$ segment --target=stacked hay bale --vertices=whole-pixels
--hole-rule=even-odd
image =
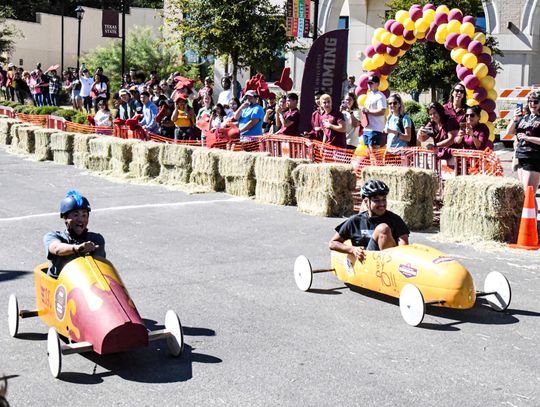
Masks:
[[[241,152],[223,151],[219,163],[219,171],[225,182],[225,192],[232,195],[243,196],[254,196],[256,188],[255,164],[258,157],[263,157],[267,153],[257,153]]]
[[[160,165],[160,173],[158,178],[159,182],[172,185],[179,184],[185,184],[189,183],[190,177],[192,170],[192,153],[200,148],[170,144],[162,144],[160,147],[159,156],[158,160]]]
[[[88,164],[87,168],[92,171],[105,172],[109,171],[110,167],[111,155],[111,147],[112,143],[117,139],[111,136],[100,136],[89,140],[89,149]]]
[[[51,135],[50,147],[53,155],[53,159],[56,163],[64,165],[73,165],[73,146],[75,135],[75,133],[61,132],[56,132]]]
[[[21,121],[17,119],[5,118],[7,119],[0,119],[0,144],[9,145],[11,144],[12,137],[11,136],[11,127],[15,124],[21,123]]]
[[[51,135],[55,133],[59,133],[57,129],[48,129],[40,128],[34,132],[35,144],[35,156],[38,161],[42,161],[53,160],[53,156],[52,151],[50,145],[51,139]]]
[[[161,147],[160,143],[150,142],[140,142],[132,145],[132,161],[129,165],[129,172],[131,176],[138,178],[154,178],[158,176],[160,172],[159,156]]]
[[[89,145],[90,141],[98,136],[94,134],[87,134],[77,133],[75,137],[74,142],[73,162],[75,167],[82,169],[87,169],[89,164],[90,149]]]
[[[351,165],[343,164],[300,164],[292,173],[296,191],[296,200],[299,211],[318,216],[347,216],[352,214],[354,206],[352,194],[356,185],[356,178]]]
[[[42,127],[31,125],[25,126],[21,124],[17,126],[12,138],[11,149],[14,152],[26,154],[33,154],[35,150],[35,137],[34,132]]]
[[[362,178],[364,182],[370,179],[377,179],[386,183],[390,190],[388,197],[388,209],[402,217],[411,230],[425,230],[432,226],[433,220],[433,208],[435,195],[438,187],[437,179],[433,171],[407,167],[399,167],[385,166],[375,167],[367,167],[362,170]]]
[[[256,160],[254,169],[256,181],[255,196],[259,202],[281,205],[293,205],[296,203],[294,183],[292,177],[293,170],[300,164],[309,163],[305,160],[296,160],[279,157],[272,157],[258,156]]]
[[[112,138],[114,139],[111,143],[111,152],[110,169],[113,175],[121,176],[125,174],[129,171],[129,165],[132,160],[132,149],[133,145],[141,142],[136,139],[128,139]]]
[[[33,126],[29,123],[24,122],[20,122],[18,123],[14,123],[10,128],[10,140],[11,138],[10,146],[11,151],[15,152],[19,152],[19,129],[26,127],[30,127]]]
[[[515,242],[517,238],[524,199],[524,191],[522,185],[516,180],[511,178],[480,175],[473,176],[460,176],[446,181],[440,223],[441,234],[454,240],[492,240],[506,242]]]
[[[213,191],[224,191],[224,180],[219,171],[219,163],[220,159],[223,155],[224,151],[215,149],[197,148],[192,154],[192,171],[190,175],[190,183],[208,188]]]

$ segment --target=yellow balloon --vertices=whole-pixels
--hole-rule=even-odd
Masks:
[[[476,99],[472,98],[471,98],[466,101],[468,102],[466,102],[469,107],[477,105],[479,105],[479,103]]]
[[[362,63],[362,69],[365,71],[370,71],[374,69],[373,62],[371,58],[366,58]]]
[[[462,56],[461,64],[462,64],[469,69],[473,69],[477,66],[478,62],[476,55],[472,54],[473,53],[466,52],[466,54]]]
[[[460,34],[461,23],[457,20],[451,20],[447,25],[449,34],[450,33],[453,32],[453,33]]]
[[[428,9],[423,12],[423,18],[430,23],[433,22],[435,15],[435,10],[429,9]]]
[[[435,37],[435,41],[440,44],[444,44],[445,42],[445,38],[447,38],[440,33],[441,32],[436,32]]]
[[[402,57],[406,52],[405,50],[400,50],[398,54],[398,57]]]
[[[426,34],[426,31],[418,31],[416,28],[413,32],[415,36],[416,39],[421,39],[425,38]]]
[[[454,61],[459,64],[462,63],[462,59],[464,56],[464,55],[468,54],[467,50],[466,50],[462,48],[454,48],[451,53],[451,56]]]
[[[386,32],[381,36],[381,40],[380,41],[385,45],[390,45],[390,39],[392,35],[390,32]]]
[[[379,86],[379,90],[382,92],[383,92],[388,89],[389,85],[388,79],[381,77]]]
[[[487,75],[489,76],[483,77],[485,78],[480,79],[480,83],[482,87],[484,87],[489,93],[489,90],[494,89],[495,83],[495,79],[491,76]]]
[[[478,32],[474,34],[473,39],[480,42],[483,46],[485,43],[486,39],[485,34],[481,32]]]
[[[488,91],[487,89],[487,98],[494,100],[496,100],[498,96],[497,91],[493,89],[489,89]]]
[[[495,134],[494,132],[490,132],[489,139],[492,142],[496,141],[495,140]],[[362,138],[363,140],[363,137]]]
[[[479,79],[481,79],[487,76],[489,70],[487,66],[483,63],[479,63],[473,70],[473,74]]]
[[[448,14],[450,10],[449,9],[446,5],[442,5],[437,7],[436,12],[442,12],[446,14]]]
[[[489,128],[490,132],[494,132],[494,130],[495,128],[493,123],[488,121],[488,122],[485,123],[488,128]]]
[[[415,21],[415,30],[417,30],[419,32],[425,32],[428,30],[430,23],[422,17]]]
[[[492,52],[490,48],[486,46],[483,46],[483,48],[482,52],[488,54],[488,55],[492,55]]]
[[[410,40],[404,39],[404,42],[410,44],[414,44],[417,40],[417,38],[415,37]],[[413,31],[414,33],[414,30]]]
[[[404,42],[404,40],[402,36],[397,36],[393,34],[392,34],[390,38],[390,44],[394,47],[398,48],[402,46]]]
[[[384,59],[386,63],[390,65],[395,65],[393,64],[397,63],[398,58],[396,55],[395,57],[388,54],[384,54]]]
[[[379,40],[374,36],[371,41],[371,43],[374,47],[375,46],[381,41]]]
[[[374,31],[373,38],[377,39],[379,41],[381,40],[381,36],[387,31],[384,28],[380,27]]]
[[[413,20],[409,17],[410,18],[406,18],[402,24],[403,24],[404,28],[410,31],[413,31],[415,27],[415,24]]]
[[[480,114],[480,118],[479,119],[480,123],[484,123],[488,122],[489,117],[488,113],[484,110],[481,110]]]
[[[357,102],[359,106],[363,107],[367,98],[367,94],[363,94],[358,97]]]
[[[441,33],[446,39],[446,37],[449,33],[448,28],[448,24],[444,23],[439,26],[438,26],[436,31],[437,33]]]
[[[461,24],[460,31],[461,34],[465,34],[469,36],[469,37],[473,37],[475,32],[475,28],[473,24],[469,22],[464,22],[466,23]]]
[[[466,88],[466,98],[468,99],[472,99],[473,97],[473,92],[475,92],[471,89]]]
[[[400,10],[396,13],[395,20],[400,22],[402,25],[406,19],[411,17],[408,11],[402,10]]]
[[[383,55],[377,53],[377,54],[374,55],[372,59],[373,59],[373,64],[375,68],[378,68],[385,64],[385,59]]]

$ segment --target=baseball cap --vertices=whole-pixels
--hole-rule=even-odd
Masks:
[[[249,90],[245,93],[245,97],[246,96],[256,97],[257,95],[257,93],[253,90]]]
[[[128,95],[130,94],[128,90],[126,89],[121,89],[119,92],[120,97],[122,95]]]
[[[375,75],[372,75],[368,77],[368,83],[380,83],[380,81],[379,77]]]

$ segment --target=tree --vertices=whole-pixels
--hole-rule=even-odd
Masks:
[[[456,64],[450,57],[450,52],[443,46],[437,43],[423,42],[416,42],[399,61],[398,65],[389,78],[393,89],[406,92],[416,90],[420,92],[432,89],[432,100],[436,99],[435,94],[437,89],[447,90],[457,81],[455,68]],[[450,9],[459,8],[465,15],[480,16],[483,12],[481,0],[449,0],[444,2]],[[398,10],[408,10],[414,4],[426,5],[430,1],[423,0],[419,1],[409,0],[392,0],[386,4],[389,9],[387,13],[388,18],[393,18]],[[497,41],[493,37],[486,35],[488,39],[486,43],[492,50],[494,55],[503,55],[497,47]]]
[[[232,63],[233,91],[237,93],[236,80],[239,68],[251,67],[256,70],[264,71],[278,58],[282,57],[286,51],[290,49],[289,45],[293,39],[286,37],[284,12],[282,7],[272,5],[269,0],[238,0],[230,2],[225,2],[221,0],[171,0],[169,4],[174,11],[167,14],[166,22],[171,29],[171,42],[178,46],[183,50],[192,49],[201,56],[206,57],[211,55],[227,59]]]
[[[14,42],[13,37],[18,34],[16,28],[10,24],[6,23],[6,19],[12,17],[12,12],[10,8],[6,7],[1,7],[0,10],[0,63],[4,63],[7,62],[9,56],[13,49]]]

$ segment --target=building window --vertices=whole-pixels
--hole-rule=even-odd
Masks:
[[[338,29],[348,29],[349,27],[349,17],[347,16],[340,16],[338,22]]]

